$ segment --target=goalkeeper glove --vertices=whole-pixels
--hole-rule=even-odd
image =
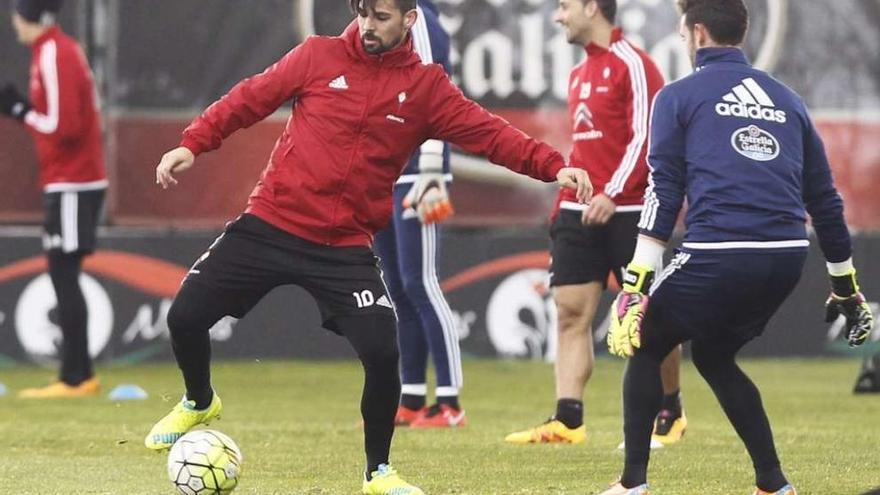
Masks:
[[[856,276],[856,272],[853,268],[849,273],[841,276],[831,276],[831,282],[832,290],[825,304],[826,312],[826,322],[834,322],[841,314],[846,318],[845,329],[845,335],[850,347],[855,347],[864,344],[873,328],[874,320],[872,312],[863,295],[859,290]]]
[[[647,310],[649,299],[647,293],[653,280],[654,273],[653,269],[630,262],[625,271],[623,288],[613,303],[610,328],[607,337],[607,342],[610,353],[623,358],[633,356],[633,349],[641,347],[641,326]]]
[[[0,112],[13,118],[19,121],[23,121],[26,114],[32,108],[27,99],[11,84],[8,84],[0,90]]]
[[[417,214],[420,221],[424,224],[429,224],[442,221],[455,214],[450,200],[443,173],[443,142],[430,140],[423,145],[419,161],[419,176],[403,201],[403,208],[412,208]]]

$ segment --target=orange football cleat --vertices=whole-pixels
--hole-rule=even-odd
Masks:
[[[97,395],[100,390],[100,383],[97,377],[92,377],[74,386],[58,381],[44,387],[24,389],[19,392],[19,398],[30,399],[72,398],[77,398]]]
[[[467,422],[466,416],[464,410],[457,410],[452,407],[445,404],[436,404],[428,409],[424,414],[409,424],[413,428],[432,428],[455,427],[461,427],[466,426]]]

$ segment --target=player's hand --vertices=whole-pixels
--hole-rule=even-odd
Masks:
[[[19,121],[23,121],[25,116],[32,107],[26,97],[19,92],[13,84],[8,84],[0,90],[0,112]]]
[[[586,171],[582,169],[574,167],[564,167],[557,173],[557,181],[560,187],[562,187],[575,190],[578,202],[583,204],[588,202],[592,196],[593,188],[588,175]]]
[[[591,199],[588,207],[583,211],[582,218],[582,224],[589,226],[603,225],[607,224],[614,214],[616,210],[616,205],[614,201],[605,194],[598,194]]]
[[[194,164],[195,157],[191,151],[185,147],[178,147],[164,154],[156,169],[156,183],[166,189],[172,185],[177,185],[178,181],[172,175],[187,170]]]
[[[841,276],[831,276],[832,291],[825,304],[826,312],[826,322],[834,322],[841,314],[846,318],[845,329],[845,335],[850,347],[855,347],[864,343],[872,331],[874,324],[874,318],[870,307],[858,287],[855,269],[848,274]]]
[[[442,173],[430,173],[422,172],[405,197],[402,206],[406,208],[412,208],[417,214],[420,221],[424,224],[430,224],[443,221],[454,214],[454,209],[451,203],[445,183],[445,179]]]
[[[625,358],[633,355],[634,349],[641,347],[641,326],[647,310],[649,299],[647,293],[653,280],[653,269],[630,262],[626,269],[623,287],[613,303],[610,328],[606,339],[610,354]]]

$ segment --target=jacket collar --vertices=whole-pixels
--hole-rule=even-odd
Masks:
[[[588,56],[596,56],[600,54],[605,53],[609,50],[610,46],[619,41],[623,39],[622,28],[618,27],[614,27],[611,33],[611,39],[610,37],[609,47],[604,47],[597,44],[593,42],[588,43],[585,47]]]
[[[748,65],[749,61],[744,53],[740,48],[732,47],[712,47],[708,48],[702,48],[697,51],[696,56],[696,66],[698,70],[705,66],[720,63],[735,63]]]
[[[341,37],[346,41],[346,45],[349,55],[358,60],[367,64],[376,65],[381,64],[388,67],[401,67],[420,63],[420,59],[413,49],[413,44],[412,37],[409,33],[401,45],[388,52],[378,55],[374,55],[366,52],[361,41],[358,23],[355,19],[345,30]]]
[[[57,25],[53,25],[37,38],[32,45],[32,50],[36,50],[49,40],[56,37],[60,31],[60,29]]]

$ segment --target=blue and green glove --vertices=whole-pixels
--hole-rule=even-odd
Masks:
[[[865,298],[859,289],[855,269],[851,269],[847,274],[839,276],[830,275],[832,290],[825,304],[826,312],[826,322],[834,322],[841,314],[846,318],[845,335],[850,347],[855,347],[864,343],[872,331],[874,324],[874,318],[871,310]]]
[[[607,345],[611,354],[624,358],[632,356],[635,348],[641,347],[641,326],[647,310],[649,300],[648,291],[653,281],[654,275],[654,269],[632,262],[628,264],[624,276],[624,281],[622,289],[613,303],[610,328],[607,337]]]

